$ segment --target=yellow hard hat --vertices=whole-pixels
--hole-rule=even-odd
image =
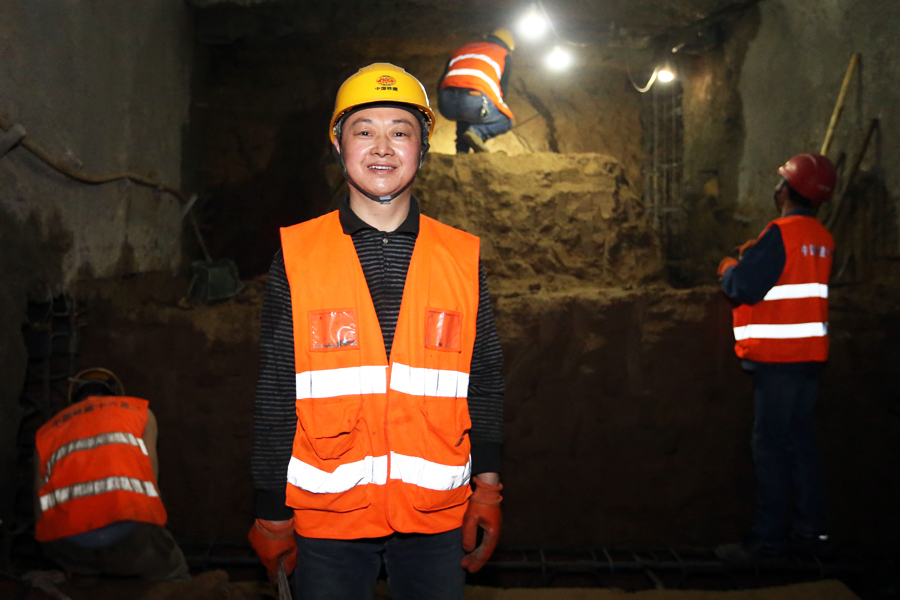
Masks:
[[[336,126],[342,116],[354,108],[368,104],[384,102],[395,102],[414,106],[424,115],[428,125],[427,137],[430,141],[434,126],[435,116],[430,107],[426,92],[420,81],[400,67],[389,63],[375,63],[361,69],[345,81],[338,90],[333,114],[330,125],[330,138],[333,144],[337,133]]]
[[[79,388],[90,383],[99,383],[105,385],[110,391],[111,395],[119,396],[124,395],[124,387],[118,377],[110,370],[103,368],[90,368],[82,371],[73,377],[69,378],[70,384],[68,395],[68,402],[70,405]]]
[[[507,45],[510,51],[515,51],[515,40],[513,35],[511,31],[505,28],[498,28],[493,31],[490,35],[500,39]]]

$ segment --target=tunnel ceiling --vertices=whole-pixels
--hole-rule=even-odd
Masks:
[[[347,0],[340,2],[329,0],[185,0],[190,6],[202,9],[201,13],[240,11],[259,19],[261,15],[269,19],[268,33],[278,35],[297,33],[325,33],[333,27],[349,28],[354,32],[364,31],[408,37],[427,38],[437,33],[471,33],[472,28],[482,28],[508,24],[529,6],[528,0],[446,0],[439,2],[432,0]],[[759,0],[545,0],[544,6],[562,36],[573,42],[594,43],[616,36],[654,36],[675,31],[743,8]]]

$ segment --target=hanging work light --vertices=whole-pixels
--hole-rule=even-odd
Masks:
[[[519,21],[517,29],[520,35],[525,39],[534,40],[538,39],[544,35],[548,28],[548,21],[536,5],[532,6],[522,19]]]
[[[569,67],[572,61],[572,55],[560,46],[556,46],[545,58],[545,65],[550,69],[556,71],[560,71]]]
[[[657,74],[657,78],[659,82],[663,83],[667,83],[671,82],[675,79],[675,75],[668,66],[667,66],[660,69]]]

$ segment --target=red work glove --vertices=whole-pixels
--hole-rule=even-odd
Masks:
[[[726,271],[730,268],[737,265],[738,261],[732,257],[725,257],[719,264],[717,271],[718,277],[723,277]]]
[[[738,258],[742,257],[743,253],[751,247],[754,246],[758,239],[750,239],[740,245],[735,247],[735,249],[738,253]]]
[[[486,483],[475,477],[475,483],[476,487],[469,501],[462,525],[463,541],[463,548],[468,553],[462,560],[462,566],[472,573],[476,572],[481,569],[491,556],[498,543],[502,522],[502,516],[500,507],[502,484],[495,486]],[[475,548],[476,540],[479,527],[485,530],[481,545]]]
[[[286,575],[292,573],[297,561],[297,550],[294,535],[293,520],[289,520],[283,524],[277,525],[262,519],[257,519],[247,535],[252,547],[257,553],[266,569],[270,580],[275,581],[277,577],[279,559],[283,560]]]

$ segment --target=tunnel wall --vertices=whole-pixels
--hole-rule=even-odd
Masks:
[[[182,130],[187,117],[192,46],[190,14],[181,0],[151,0],[140,2],[44,1],[14,0],[0,4],[0,114],[11,123],[24,125],[29,138],[63,162],[93,175],[129,170],[176,187],[180,185]],[[0,519],[8,523],[15,489],[15,438],[20,416],[19,400],[27,361],[21,331],[28,296],[42,300],[58,294],[75,279],[174,269],[181,263],[181,227],[178,204],[172,197],[122,181],[94,186],[74,182],[52,170],[20,145],[0,160],[0,420]]]
[[[128,171],[160,181],[176,188],[180,186],[182,131],[187,115],[192,40],[189,13],[179,0],[158,0],[138,3],[122,3],[102,7],[92,2],[4,2],[0,15],[0,111],[9,121],[25,126],[29,137],[65,163],[95,175]],[[21,222],[34,213],[43,223],[54,218],[62,229],[71,232],[70,246],[63,258],[63,275],[66,282],[80,276],[104,276],[173,268],[180,262],[181,236],[178,203],[173,197],[123,181],[97,186],[84,185],[62,177],[20,146],[0,162],[0,205]]]
[[[896,50],[896,33],[900,27],[900,14],[894,1],[882,0],[861,3],[848,0],[819,1],[815,0],[766,0],[759,5],[760,21],[758,35],[749,43],[739,83],[746,135],[740,162],[737,200],[741,210],[761,227],[771,214],[771,192],[776,178],[775,169],[793,154],[820,150],[850,58],[855,51],[862,54],[861,65],[852,81],[829,157],[835,161],[841,152],[847,152],[849,162],[859,148],[870,119],[880,118],[881,133],[870,146],[863,164],[864,171],[881,170],[891,196],[900,199],[900,146],[891,142],[900,136],[900,117],[896,109],[896,99],[900,90],[900,55]]]
[[[711,281],[717,261],[737,244],[758,234],[776,214],[771,193],[778,179],[777,168],[796,153],[820,151],[852,54],[861,53],[861,63],[850,83],[841,118],[828,154],[838,167],[838,184],[834,201],[820,209],[822,221],[829,221],[831,211],[844,204],[830,226],[842,255],[838,271],[852,255],[844,280],[869,280],[877,276],[897,277],[895,266],[876,257],[897,255],[898,235],[897,207],[900,200],[900,149],[890,141],[900,135],[900,121],[894,108],[900,73],[900,57],[894,49],[893,33],[900,25],[900,16],[893,2],[880,0],[866,3],[765,0],[743,12],[719,23],[725,42],[717,47],[678,59],[684,71],[684,203],[688,225],[684,252],[694,262],[693,282]],[[844,192],[851,166],[862,145],[869,122],[876,117],[880,120],[854,183]],[[843,194],[848,202],[837,202]]]

